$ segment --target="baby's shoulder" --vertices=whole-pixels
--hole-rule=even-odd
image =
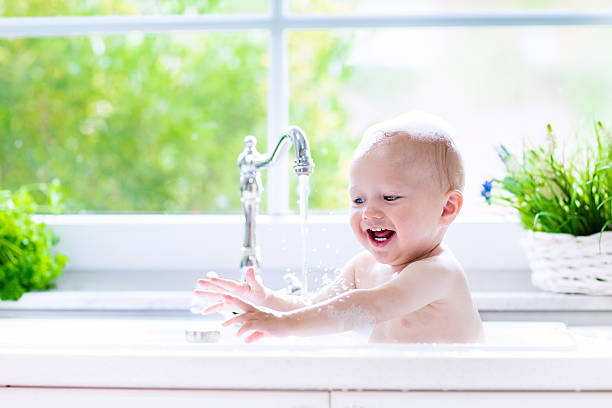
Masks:
[[[367,251],[363,251],[356,255],[352,258],[356,287],[372,287],[380,283],[381,277],[381,267],[386,266],[378,263],[372,254]]]
[[[405,268],[414,271],[427,272],[441,276],[448,278],[459,278],[464,276],[463,268],[452,252],[446,247],[442,247],[440,252],[435,255],[412,263]]]
[[[369,270],[377,263],[375,258],[370,252],[366,251],[362,251],[357,254],[352,258],[351,262],[356,270]]]

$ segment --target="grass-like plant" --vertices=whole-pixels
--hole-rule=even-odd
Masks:
[[[586,140],[582,139],[570,150],[560,149],[551,126],[547,125],[547,146],[525,147],[520,155],[512,154],[502,145],[496,150],[505,167],[506,173],[503,178],[487,180],[483,184],[482,195],[489,204],[499,204],[512,207],[518,211],[522,225],[529,230],[553,233],[567,233],[576,236],[586,236],[612,229],[612,135],[599,121],[593,125],[593,135]]]

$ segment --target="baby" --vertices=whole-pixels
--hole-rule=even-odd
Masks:
[[[196,294],[218,301],[204,310],[203,314],[226,310],[240,311],[238,315],[226,321],[222,325],[239,324],[238,335],[248,334],[244,341],[251,342],[265,336],[306,336],[328,334],[351,330],[367,332],[370,342],[391,343],[420,343],[479,342],[484,339],[481,320],[472,300],[464,271],[450,250],[442,241],[448,227],[457,217],[463,202],[464,171],[460,155],[451,138],[449,127],[441,119],[422,113],[410,113],[367,129],[351,160],[349,193],[351,201],[350,224],[353,232],[365,250],[351,259],[342,269],[337,280],[308,298],[283,295],[264,287],[251,268],[247,271],[245,283],[218,278],[203,279],[198,282],[207,290],[196,290]]]

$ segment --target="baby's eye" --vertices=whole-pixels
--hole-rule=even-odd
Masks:
[[[386,195],[382,197],[387,201],[393,201],[397,199],[398,198],[400,197],[393,195]]]
[[[352,201],[356,204],[362,204],[364,201],[365,200],[361,198],[357,198]]]

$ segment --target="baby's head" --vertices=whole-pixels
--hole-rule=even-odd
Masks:
[[[426,256],[439,245],[447,228],[457,216],[463,203],[464,170],[461,157],[452,139],[452,131],[449,125],[440,118],[420,112],[413,112],[373,126],[367,129],[352,158],[350,171],[351,225],[353,231],[363,246],[372,253],[379,262],[399,267]]]

